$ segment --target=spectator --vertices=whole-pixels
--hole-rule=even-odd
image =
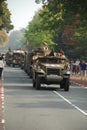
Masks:
[[[75,63],[76,65],[76,74],[79,74],[80,72],[80,60],[78,58]]]
[[[72,74],[76,74],[76,65],[75,61],[76,60],[72,61],[71,65],[72,73]]]
[[[81,80],[87,79],[86,78],[86,72],[87,66],[85,62],[86,61],[82,61],[80,64],[81,76]]]
[[[0,56],[0,79],[2,79],[2,74],[4,66],[3,58]]]

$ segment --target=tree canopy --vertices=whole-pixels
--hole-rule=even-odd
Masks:
[[[55,34],[54,37],[54,41],[61,42],[59,43],[61,47],[65,47],[64,48],[70,57],[75,58],[77,55],[78,59],[80,57],[82,57],[82,53],[83,51],[86,58],[87,56],[87,24],[87,12],[86,14],[87,6],[87,1],[85,0],[54,0],[37,0],[34,2],[38,3],[42,2],[44,5],[43,7],[48,9],[48,17],[46,17],[47,15],[45,9],[44,11],[41,15],[43,18],[43,23],[46,22],[48,26],[48,29],[54,30]]]
[[[33,19],[29,24],[25,32],[25,36],[27,40],[29,45],[36,46],[40,46],[44,40],[48,43],[48,46],[54,46],[55,50],[60,50],[61,48],[64,49],[65,53],[71,58],[82,58],[87,59],[87,20],[87,15],[86,11],[87,7],[87,1],[85,0],[84,1],[83,3],[83,0],[45,0],[35,0],[35,1],[38,5],[41,1],[43,4],[43,5],[41,9],[37,12],[33,18]]]
[[[48,43],[48,47],[50,47],[53,43],[52,39],[51,41],[52,37],[52,33],[50,31],[43,28],[42,18],[40,17],[39,13],[43,11],[44,10],[39,10],[35,15],[33,18],[33,20],[29,23],[28,27],[25,32],[25,36],[28,42],[29,48],[30,46],[35,47],[40,46],[44,43],[42,42],[47,42]]]
[[[2,46],[0,49],[3,50],[8,50],[9,47],[11,50],[22,48],[24,48],[22,49],[26,48],[25,43],[26,42],[24,37],[24,33],[25,29],[23,27],[21,30],[17,30],[13,31],[9,34],[9,38],[6,45]]]
[[[11,21],[10,17],[11,19],[11,14],[8,8],[8,3],[7,5],[6,0],[0,0],[0,45],[1,45],[5,44],[8,38],[7,39],[7,34],[12,28],[13,30],[13,24],[12,26]]]
[[[7,5],[6,0],[0,0],[0,30],[3,29],[5,29],[8,33],[9,30],[13,29],[13,25],[11,23],[11,18],[10,20],[11,14],[8,8],[8,3]]]

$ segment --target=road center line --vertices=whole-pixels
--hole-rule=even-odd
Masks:
[[[56,91],[53,91],[53,92],[63,99],[65,101],[76,109],[80,112],[86,116],[87,116],[87,113],[81,109],[77,106],[72,103],[67,99]]]

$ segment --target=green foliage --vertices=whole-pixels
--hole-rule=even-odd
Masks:
[[[38,4],[42,2],[43,4],[48,1],[46,0],[36,0],[34,1]]]
[[[8,36],[5,30],[3,29],[1,30],[0,31],[0,46],[1,46],[5,45],[8,40]]]
[[[42,19],[41,21],[43,25],[42,29],[50,31],[53,36],[52,38],[53,42],[57,44],[57,47],[55,44],[56,49],[64,46],[66,52],[68,56],[73,58],[78,57],[78,58],[81,57],[84,59],[84,57],[87,57],[86,51],[87,49],[87,12],[86,14],[87,6],[87,0],[54,0],[37,0],[35,1],[39,3],[42,2],[44,3],[43,8],[44,9],[40,12],[40,16]],[[82,52],[84,53],[81,53]]]
[[[1,46],[5,44],[7,42],[8,38],[7,34],[5,33],[9,32],[9,30],[13,29],[13,25],[11,23],[10,17],[11,15],[9,9],[8,11],[6,0],[0,0],[0,44]],[[6,31],[5,32],[5,30],[6,30]]]
[[[25,36],[28,41],[29,45],[30,46],[35,47],[40,46],[44,43],[42,42],[47,42],[49,48],[53,43],[52,40],[52,33],[48,30],[44,29],[45,23],[43,25],[42,20],[43,19],[39,16],[39,12],[43,10],[41,10],[37,13],[36,13],[33,19],[29,24],[28,27],[25,32]]]
[[[7,32],[12,29],[13,29],[13,25],[11,23],[11,19],[10,21],[11,14],[8,8],[8,6],[6,2],[6,0],[0,0],[0,29],[3,29],[4,28]]]

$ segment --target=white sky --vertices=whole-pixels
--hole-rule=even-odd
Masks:
[[[40,8],[41,8],[42,4],[37,4],[36,5],[35,0],[7,0],[8,6],[9,11],[10,9],[11,15],[11,19],[12,23],[14,26],[14,30],[18,30],[22,28],[24,28],[28,25],[29,21],[31,21],[33,17],[34,16],[36,11]]]

